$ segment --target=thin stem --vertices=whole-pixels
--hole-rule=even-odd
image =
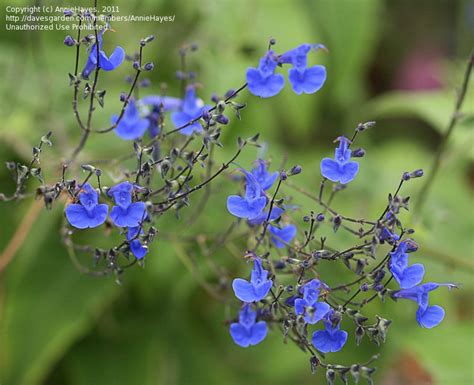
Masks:
[[[474,51],[472,51],[469,57],[460,91],[458,93],[454,110],[452,114],[447,128],[442,138],[431,167],[431,169],[427,176],[426,180],[420,191],[418,200],[415,206],[415,213],[421,213],[423,206],[427,199],[428,193],[437,174],[441,163],[441,159],[444,153],[448,141],[458,122],[462,115],[460,111],[466,96],[468,86],[474,63]]]

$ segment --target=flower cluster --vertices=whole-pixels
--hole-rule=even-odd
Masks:
[[[308,66],[308,53],[325,48],[321,45],[303,44],[282,54],[275,54],[273,40],[256,68],[249,68],[246,73],[246,83],[239,88],[228,90],[223,96],[213,95],[209,105],[196,95],[201,87],[196,74],[186,67],[186,55],[197,50],[195,45],[184,45],[179,51],[181,67],[177,74],[181,89],[181,97],[152,94],[140,97],[139,89],[151,86],[149,79],[140,80],[141,74],[154,69],[153,62],[143,63],[144,48],[155,38],[150,36],[140,40],[138,53],[125,56],[124,50],[118,45],[108,57],[103,48],[103,35],[110,27],[107,23],[104,30],[82,38],[67,36],[63,44],[77,47],[75,63],[79,62],[80,47],[86,46],[88,54],[82,73],[76,68],[70,78],[73,89],[73,112],[82,133],[80,142],[63,165],[62,179],[47,185],[38,166],[43,144],[51,145],[49,132],[33,150],[33,159],[29,165],[11,162],[7,164],[18,184],[13,197],[0,196],[4,200],[23,199],[27,180],[31,175],[42,183],[37,192],[48,208],[63,194],[72,202],[65,207],[64,241],[70,255],[79,252],[93,256],[93,268],[81,267],[81,271],[97,275],[115,274],[117,278],[138,260],[143,260],[157,231],[153,225],[170,210],[180,219],[181,212],[192,209],[192,195],[204,190],[201,200],[186,222],[189,227],[203,212],[210,199],[215,199],[214,208],[220,201],[212,196],[217,179],[236,163],[236,159],[249,146],[259,147],[258,134],[248,139],[237,138],[237,151],[224,163],[215,162],[215,152],[223,145],[220,141],[221,132],[230,121],[232,111],[238,119],[245,106],[235,100],[244,89],[257,96],[267,98],[278,94],[285,85],[285,77],[275,71],[288,64],[288,79],[295,94],[314,94],[325,84],[326,68],[320,65]],[[300,187],[292,181],[303,171],[300,166],[270,171],[270,162],[259,157],[252,168],[238,167],[235,180],[242,181],[242,192],[227,197],[226,206],[234,220],[229,228],[213,240],[213,249],[225,243],[237,227],[244,228],[237,238],[245,250],[243,257],[254,264],[249,279],[235,278],[231,286],[220,280],[218,290],[231,289],[240,303],[234,319],[228,321],[231,338],[238,346],[247,347],[261,343],[271,328],[281,330],[285,339],[293,342],[311,355],[310,362],[313,370],[318,366],[325,367],[329,383],[333,383],[336,373],[347,383],[346,373],[351,373],[356,381],[361,375],[369,378],[374,369],[362,364],[346,366],[327,363],[324,354],[339,352],[349,339],[347,323],[355,324],[354,335],[357,345],[365,335],[378,345],[385,342],[390,321],[379,316],[372,322],[362,313],[367,304],[377,299],[408,299],[417,302],[416,320],[423,327],[432,328],[441,322],[445,314],[441,306],[429,305],[428,294],[442,285],[452,289],[453,284],[422,283],[425,273],[423,264],[409,264],[409,253],[416,251],[417,245],[402,223],[402,211],[408,208],[409,198],[399,195],[403,184],[423,175],[422,169],[403,173],[397,189],[389,198],[386,206],[376,219],[356,218],[339,212],[331,205],[334,196],[347,188],[359,173],[359,162],[353,159],[365,156],[365,149],[352,149],[358,134],[373,126],[374,121],[358,124],[352,136],[338,136],[334,158],[324,158],[318,163],[322,177],[317,195]],[[127,78],[130,90],[120,95],[121,110],[112,116],[110,126],[102,129],[92,126],[96,100],[103,107],[105,92],[97,90],[99,76],[120,66],[125,59],[132,61],[134,76]],[[88,162],[80,167],[89,173],[84,181],[78,182],[79,176],[68,179],[69,175],[77,171],[75,163],[92,135],[113,132],[130,146],[130,153],[120,158],[106,160],[104,173]],[[101,227],[109,233],[114,226],[120,230],[122,243],[109,248],[77,244],[73,238],[75,230]],[[320,264],[335,263],[358,277],[346,283],[339,282],[339,273],[322,277]],[[344,248],[334,239],[340,230],[355,238],[352,246]],[[306,195],[318,210],[306,210],[289,191]],[[80,93],[89,105],[87,119],[82,118],[78,106]],[[213,261],[208,265],[216,268],[216,276],[222,277],[225,267]],[[109,189],[103,185],[106,177],[115,185]],[[98,189],[93,188],[89,181],[96,176]],[[174,128],[166,130],[165,119],[169,119]],[[96,27],[99,19],[96,13],[92,19]],[[135,258],[129,261],[130,252]]]
[[[328,379],[333,379],[337,371],[342,379],[352,367],[332,366],[322,362],[322,354],[339,352],[345,345],[350,334],[340,327],[343,320],[351,321],[356,325],[355,339],[358,345],[365,334],[377,345],[385,341],[391,321],[378,316],[372,325],[361,312],[364,306],[377,298],[408,299],[418,303],[416,319],[420,326],[431,329],[443,320],[445,314],[442,307],[428,304],[428,293],[442,286],[457,287],[453,284],[421,283],[425,274],[425,267],[420,263],[409,264],[409,254],[418,250],[418,244],[406,234],[413,234],[414,230],[406,230],[401,221],[401,211],[408,209],[409,198],[399,195],[402,185],[408,181],[423,176],[422,169],[403,173],[396,193],[390,194],[387,206],[377,220],[360,219],[341,214],[331,208],[330,203],[335,194],[344,189],[348,183],[355,180],[359,172],[359,162],[351,159],[365,156],[365,149],[350,149],[359,133],[372,126],[373,121],[358,125],[351,139],[342,136],[338,137],[334,158],[323,158],[320,163],[322,178],[318,197],[291,184],[287,179],[302,172],[301,167],[296,166],[287,171],[270,173],[263,159],[257,159],[257,166],[249,171],[239,168],[245,179],[245,192],[241,195],[232,195],[227,198],[227,210],[240,221],[245,218],[251,247],[244,255],[254,261],[250,281],[239,277],[233,280],[232,287],[234,294],[242,303],[238,322],[231,322],[230,335],[237,345],[246,347],[260,343],[266,337],[268,325],[281,324],[285,338],[290,338],[312,355],[312,367],[320,365],[326,368]],[[299,207],[287,204],[287,192],[280,197],[279,192],[286,184],[313,199],[324,210],[316,215],[313,211],[303,217],[303,223],[309,223],[309,228],[303,231],[303,239],[299,240],[299,227],[295,224],[281,226],[283,215],[287,223]],[[331,285],[321,280],[318,267],[321,263],[340,260],[360,278],[347,284]],[[332,230],[337,233],[340,228],[364,242],[342,250],[328,244],[326,234],[317,241],[315,234],[326,221],[326,214],[330,217]],[[384,251],[385,257],[372,268],[366,256],[377,260],[378,250],[388,246],[392,248]],[[330,182],[334,183],[329,201],[324,201],[324,188]],[[352,290],[356,291],[346,299],[337,294],[341,289],[348,293]],[[369,377],[374,369],[364,368],[362,372]],[[369,296],[357,302],[356,298],[369,292]],[[360,224],[360,229],[353,229],[350,224]],[[272,248],[285,249],[284,253],[276,252]],[[392,280],[399,285],[393,289],[390,284]],[[352,373],[356,380],[360,373]],[[310,331],[314,324],[317,330]]]
[[[293,224],[282,225],[280,219],[285,210],[270,204],[271,208],[267,211],[264,210],[269,204],[270,200],[265,191],[271,188],[279,176],[278,172],[268,173],[267,166],[264,160],[258,158],[256,167],[249,172],[243,169],[239,170],[244,174],[246,182],[245,193],[243,197],[235,195],[229,196],[227,200],[227,209],[233,215],[239,218],[247,219],[249,226],[257,226],[263,223],[275,222],[275,225],[268,225],[268,230],[271,235],[271,239],[274,245],[278,248],[282,248],[294,238],[296,234],[296,228]],[[279,177],[285,179],[285,173]]]
[[[130,249],[137,259],[142,259],[147,252],[147,248],[141,244],[137,238],[142,233],[142,223],[146,219],[147,215],[145,203],[141,202],[132,202],[132,193],[137,187],[128,182],[123,182],[107,190],[107,195],[113,198],[115,205],[111,208],[110,217],[112,223],[118,227],[124,228],[128,228],[127,239],[130,243]],[[108,214],[108,204],[98,204],[99,194],[89,183],[84,183],[78,190],[78,197],[79,203],[72,203],[67,206],[65,210],[66,217],[69,223],[74,227],[79,229],[92,228],[98,227],[106,221]]]

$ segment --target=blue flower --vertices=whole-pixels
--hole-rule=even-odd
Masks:
[[[316,65],[309,68],[302,68],[304,69],[294,68],[290,69],[288,73],[288,78],[292,86],[293,91],[300,96],[303,93],[310,94],[314,93],[321,89],[325,82],[327,76],[325,67],[320,65]]]
[[[335,352],[340,351],[347,341],[348,334],[345,330],[340,330],[340,320],[336,320],[334,316],[334,311],[329,311],[325,317],[324,322],[325,329],[314,332],[312,338],[312,342],[315,347],[319,351],[323,353]]]
[[[397,246],[396,250],[390,253],[390,261],[389,266],[391,273],[402,289],[407,289],[417,285],[422,281],[424,274],[424,266],[421,264],[414,264],[408,267],[408,254],[409,242],[403,241]]]
[[[303,44],[283,54],[279,58],[279,63],[287,63],[292,64],[293,68],[290,69],[288,73],[288,78],[292,86],[294,92],[299,95],[303,93],[311,94],[319,90],[325,82],[327,76],[325,66],[317,65],[307,68],[307,55],[312,50],[325,49],[324,45],[317,45]]]
[[[102,49],[103,41],[102,36],[105,30],[98,33],[99,47],[99,64],[101,69],[105,71],[111,71],[121,65],[125,57],[125,52],[121,46],[116,46],[109,58]],[[94,43],[89,54],[86,64],[82,72],[82,77],[87,79],[92,71],[96,68],[97,64],[97,45],[98,44]]]
[[[112,221],[116,226],[123,227],[137,227],[146,217],[146,207],[144,202],[140,202],[132,203],[132,193],[134,186],[128,182],[123,182],[111,188],[108,192],[109,196],[113,197],[116,205],[112,209],[110,215]]]
[[[87,183],[83,185],[79,194],[79,203],[69,204],[65,210],[66,217],[70,224],[75,227],[81,229],[98,227],[105,222],[108,212],[108,206],[105,204],[99,204],[98,201],[99,194],[94,190],[90,184]]]
[[[267,326],[265,321],[256,322],[257,313],[251,309],[247,303],[239,313],[239,322],[230,324],[230,333],[235,343],[242,347],[247,347],[250,345],[256,345],[262,341],[263,341],[267,334]]]
[[[444,309],[438,305],[428,306],[428,297],[430,292],[441,286],[446,286],[450,289],[457,286],[453,284],[439,284],[430,282],[412,288],[401,290],[393,294],[393,298],[402,298],[415,301],[418,305],[418,309],[416,313],[416,319],[421,327],[432,328],[438,325],[443,320],[445,313]]]
[[[321,162],[320,166],[322,175],[326,178],[334,182],[339,182],[342,184],[346,184],[353,180],[357,174],[359,169],[359,164],[354,161],[350,161],[351,153],[349,146],[350,141],[343,136],[342,136],[337,139],[339,141],[339,145],[336,149],[334,159],[328,158],[324,158]]]
[[[282,248],[292,240],[295,236],[297,231],[296,226],[291,224],[280,228],[270,225],[268,227],[268,229],[272,235],[271,239],[277,248]]]
[[[114,131],[121,138],[125,140],[134,140],[142,137],[146,131],[150,124],[149,120],[145,118],[141,118],[135,102],[133,99],[130,99],[123,116]],[[111,119],[112,124],[116,123],[118,119],[118,115],[113,115]]]
[[[196,97],[195,86],[191,85],[192,86],[188,86],[180,111],[176,111],[171,114],[171,119],[176,128],[178,128],[185,125],[192,120],[197,119],[201,117],[204,111],[209,110],[211,107],[207,105],[203,105],[202,101]],[[202,132],[203,129],[200,123],[197,121],[180,130],[179,132],[184,135],[190,135],[194,132]]]
[[[388,228],[384,226],[380,232],[379,237],[379,239],[382,244],[385,242],[386,242],[392,245],[396,243],[400,238],[398,235],[390,231]]]
[[[233,195],[228,197],[227,202],[227,210],[233,215],[240,218],[254,219],[258,216],[266,206],[267,200],[259,184],[255,179],[253,175],[242,169],[241,171],[246,175],[246,191],[244,197]]]
[[[261,260],[259,258],[255,258],[254,263],[254,267],[251,273],[251,278],[250,283],[246,280],[239,278],[234,279],[232,286],[235,294],[237,298],[244,302],[250,303],[251,302],[257,302],[266,297],[271,288],[273,283],[272,280],[268,279],[268,271],[263,269]]]
[[[274,221],[280,217],[283,214],[284,210],[276,206],[275,205],[272,209],[270,216],[268,216],[268,212],[269,211],[263,211],[257,216],[253,218],[248,220],[248,224],[251,226],[254,226],[262,224],[267,218],[268,217],[268,222],[270,222]]]
[[[266,55],[261,59],[257,68],[248,68],[246,75],[249,91],[253,94],[265,98],[271,97],[276,95],[281,91],[284,86],[284,79],[283,75],[274,73],[277,65],[278,64],[277,59],[274,55],[273,51],[268,51]]]
[[[318,279],[313,279],[304,285],[303,290],[303,298],[298,298],[294,300],[295,312],[296,315],[303,315],[306,322],[310,324],[314,324],[321,320],[328,312],[330,310],[330,306],[324,302],[318,302],[321,287],[321,283]]]
[[[254,177],[256,181],[260,184],[261,189],[265,191],[266,190],[270,189],[278,177],[279,173],[278,172],[270,173],[267,171],[267,167],[265,161],[261,159],[257,159],[257,167],[253,168],[250,172]]]
[[[130,241],[130,249],[135,257],[140,260],[141,259],[146,255],[148,251],[148,247],[141,244],[141,243],[137,236],[140,231],[140,234],[144,233],[143,232],[140,226],[135,226],[137,227],[129,227],[127,233],[127,240]]]

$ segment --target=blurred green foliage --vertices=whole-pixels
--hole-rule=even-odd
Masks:
[[[304,172],[297,181],[311,191],[316,191],[319,183],[319,158],[330,153],[332,138],[350,131],[359,121],[378,120],[378,127],[362,136],[360,144],[367,150],[358,179],[335,202],[335,208],[353,216],[374,217],[383,209],[387,194],[395,188],[402,172],[420,167],[428,169],[455,102],[453,90],[460,82],[473,32],[466,15],[467,1],[397,1],[357,0],[250,1],[212,0],[204,1],[139,0],[134,2],[110,1],[106,4],[120,6],[120,14],[177,15],[174,24],[139,23],[114,25],[116,31],[106,43],[109,47],[120,44],[131,54],[141,37],[154,33],[159,38],[146,50],[145,59],[155,61],[151,92],[157,93],[161,82],[169,83],[169,94],[178,94],[178,83],[172,79],[179,64],[177,51],[182,43],[197,42],[201,49],[191,57],[189,65],[197,70],[206,100],[214,90],[220,93],[243,84],[245,68],[256,63],[271,35],[277,39],[277,51],[283,51],[303,42],[324,43],[331,52],[312,55],[310,60],[328,66],[328,82],[318,94],[295,97],[288,85],[279,96],[262,101],[245,93],[238,99],[248,103],[240,122],[234,122],[224,131],[224,149],[218,152],[218,160],[231,157],[236,137],[260,133],[269,146],[268,152],[276,167],[286,154],[289,165],[302,164]],[[225,211],[225,196],[236,188],[223,179],[215,185],[214,207],[190,228],[184,227],[185,220],[168,216],[160,222],[158,239],[146,260],[146,267],[128,270],[120,287],[112,279],[95,279],[80,274],[68,258],[59,233],[63,207],[41,213],[0,280],[0,381],[1,385],[162,384],[313,384],[323,380],[310,375],[308,358],[292,344],[284,345],[279,332],[272,333],[262,345],[246,350],[233,345],[224,323],[232,307],[210,298],[203,283],[217,281],[203,262],[197,244],[183,241],[187,235],[213,236],[233,220]],[[415,236],[421,247],[415,258],[427,265],[427,280],[462,282],[462,289],[452,293],[437,291],[432,299],[447,309],[447,319],[433,331],[419,328],[414,319],[415,306],[374,303],[367,311],[394,320],[378,363],[377,383],[419,384],[399,362],[410,352],[433,384],[473,384],[472,311],[473,278],[472,125],[474,94],[471,86],[465,106],[466,116],[455,132],[421,219],[404,215],[417,230]],[[50,164],[60,164],[81,134],[72,117],[67,75],[73,68],[73,50],[62,45],[64,35],[59,32],[12,32],[0,31],[0,71],[5,75],[0,89],[2,126],[0,130],[0,160],[29,159],[32,146],[42,134],[53,129],[55,146],[43,154]],[[450,48],[444,58],[443,87],[433,91],[394,90],[387,78],[394,78],[402,56],[416,48],[415,37],[431,35],[439,39],[433,43]],[[96,124],[103,127],[119,106],[117,94],[126,88],[123,79],[131,70],[126,65],[102,78],[100,86],[108,89],[105,109],[97,114]],[[1,203],[0,250],[4,250],[33,202]],[[130,151],[126,144],[112,134],[93,137],[82,155],[83,159],[103,159]],[[341,353],[328,358],[345,364],[365,361],[378,350],[366,341],[358,348],[351,340]],[[225,265],[238,275],[245,268],[237,258],[246,245],[230,242],[213,256],[216,262]],[[321,275],[338,284],[345,273],[339,266],[321,265]],[[314,203],[288,187],[284,191],[307,211]],[[0,168],[0,191],[12,192],[13,185],[6,169]],[[404,192],[416,199],[421,181],[411,181]],[[88,231],[89,242],[108,242],[100,231]],[[251,149],[238,162],[248,167],[257,154]],[[3,20],[6,5],[26,5],[24,1],[0,1]],[[330,243],[336,239],[329,227],[322,230]],[[404,21],[417,20],[416,15],[432,29]],[[45,173],[48,181],[54,180],[56,168]],[[298,211],[294,220],[299,221],[304,211]],[[388,382],[395,371],[396,382]]]

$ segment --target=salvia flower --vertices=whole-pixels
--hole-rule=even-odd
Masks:
[[[98,202],[99,194],[95,191],[90,184],[87,183],[83,185],[79,194],[79,203],[69,204],[65,210],[66,217],[70,224],[75,227],[81,229],[98,227],[105,222],[108,212],[108,206],[105,204],[99,204]]]
[[[250,308],[250,305],[246,304],[239,314],[239,322],[230,324],[230,334],[236,344],[242,347],[247,347],[250,345],[256,345],[265,339],[267,332],[267,326],[265,321],[256,322],[257,317],[257,313]]]
[[[284,210],[276,206],[275,205],[272,209],[270,216],[268,215],[268,211],[263,211],[257,216],[253,218],[248,220],[248,225],[253,226],[259,225],[266,221],[268,217],[268,222],[272,222],[278,219],[284,212]]]
[[[102,36],[105,30],[98,33],[99,47],[99,65],[102,70],[107,71],[111,71],[115,69],[121,65],[125,57],[125,52],[122,47],[116,46],[112,54],[108,57],[102,49],[103,42],[103,38]],[[97,66],[97,43],[94,43],[91,49],[85,66],[82,72],[82,78],[88,79],[90,74]]]
[[[142,234],[143,232],[140,226],[135,226],[137,227],[129,227],[127,233],[127,240],[130,241],[129,247],[130,246],[131,251],[136,258],[140,260],[141,259],[148,253],[148,247],[143,245],[142,244],[138,238],[138,233]]]
[[[270,174],[267,170],[267,166],[265,161],[261,159],[257,159],[257,166],[249,172],[254,176],[255,180],[259,183],[262,190],[266,190],[270,189],[278,177],[279,173],[277,171]]]
[[[271,240],[277,248],[282,248],[292,240],[296,236],[297,229],[295,225],[291,224],[280,228],[272,225],[268,225],[268,229],[271,234]]]
[[[325,82],[327,76],[325,66],[317,65],[307,68],[307,55],[312,49],[316,50],[324,47],[321,45],[317,45],[303,44],[285,53],[280,56],[280,63],[289,63],[294,66],[288,72],[288,78],[292,86],[294,92],[299,95],[303,93],[311,94],[319,90]]]
[[[402,298],[415,301],[418,305],[418,309],[416,313],[416,319],[420,326],[426,328],[432,328],[440,324],[444,318],[445,312],[443,308],[437,305],[428,306],[428,299],[429,293],[441,286],[446,286],[450,289],[457,286],[453,284],[442,284],[430,282],[412,288],[401,290],[393,294],[393,298]]]
[[[272,51],[270,49],[263,58],[261,58],[257,68],[248,68],[246,74],[246,78],[248,85],[249,91],[253,94],[260,97],[265,98],[271,97],[276,95],[284,88],[284,77],[280,74],[275,74],[275,70],[278,63],[277,59]]]
[[[266,205],[267,199],[263,193],[261,186],[255,179],[253,175],[244,170],[240,170],[246,175],[246,189],[244,197],[242,197],[235,195],[229,196],[227,200],[227,210],[233,215],[240,218],[252,219],[258,217]]]
[[[351,153],[349,146],[350,140],[342,136],[337,139],[339,141],[339,145],[336,149],[334,159],[328,158],[324,158],[321,162],[320,166],[322,175],[326,178],[334,182],[339,182],[342,184],[346,184],[352,181],[358,173],[359,165],[356,161],[350,161]]]
[[[132,203],[132,193],[134,186],[128,182],[123,182],[113,187],[108,191],[108,195],[113,197],[116,205],[112,209],[110,215],[113,223],[119,227],[137,227],[146,217],[146,207],[144,202],[138,202]]]
[[[321,320],[327,314],[330,309],[330,307],[327,303],[318,301],[321,287],[321,283],[318,279],[313,279],[304,285],[303,290],[303,298],[299,298],[295,299],[294,303],[295,309],[295,314],[299,315],[303,315],[306,322],[310,324],[314,324]]]
[[[203,112],[211,108],[210,106],[204,104],[201,99],[197,98],[194,84],[187,87],[187,90],[183,102],[179,111],[176,111],[171,114],[171,119],[176,128],[186,125],[189,122],[199,118],[202,116]],[[195,132],[202,132],[203,129],[200,123],[196,121],[196,122],[190,124],[179,131],[181,134],[189,136]]]
[[[149,120],[141,117],[138,109],[134,100],[130,99],[123,116],[114,131],[121,138],[125,140],[134,140],[142,137],[148,128],[150,124]],[[118,119],[118,115],[113,115],[111,119],[112,124],[116,123]]]
[[[407,289],[415,286],[421,282],[425,273],[423,264],[414,264],[408,267],[408,256],[409,242],[403,240],[394,251],[390,253],[390,262],[389,266],[391,273],[402,289]]]
[[[268,279],[268,272],[263,268],[261,260],[255,257],[253,271],[252,269],[250,282],[240,278],[235,278],[232,284],[233,290],[237,298],[246,303],[257,302],[266,297],[271,288],[273,283],[272,280]]]
[[[324,318],[324,325],[325,329],[314,332],[312,336],[312,342],[317,350],[323,353],[336,352],[340,351],[345,344],[348,338],[348,334],[345,330],[340,330],[340,320],[334,317],[334,311],[328,312]]]

